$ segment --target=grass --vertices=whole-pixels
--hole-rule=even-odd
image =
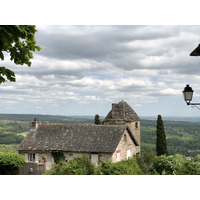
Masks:
[[[25,135],[26,137],[29,132],[21,132],[23,133],[19,133],[16,135],[21,135],[25,137]]]

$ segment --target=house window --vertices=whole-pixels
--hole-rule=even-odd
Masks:
[[[135,123],[135,128],[138,128],[138,122]]]
[[[29,156],[29,161],[31,162],[35,162],[35,153],[30,153]]]
[[[93,164],[97,165],[98,163],[98,157],[99,159],[98,154],[91,154],[91,160]]]
[[[128,160],[131,156],[131,151],[129,150],[127,150],[127,158]]]
[[[117,162],[120,161],[120,153],[117,153]]]

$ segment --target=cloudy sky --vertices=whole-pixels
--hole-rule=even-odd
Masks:
[[[200,42],[200,26],[194,26],[188,25],[184,26],[150,25],[145,26],[139,25],[123,26],[81,26],[50,26],[37,25],[37,29],[36,38],[37,44],[43,49],[39,52],[35,52],[31,67],[25,66],[16,66],[8,58],[4,61],[4,65],[16,72],[17,81],[13,83],[8,82],[0,85],[1,100],[0,109],[0,113],[44,114],[59,115],[94,115],[98,113],[100,115],[105,115],[110,111],[112,103],[117,103],[123,99],[137,112],[139,116],[156,116],[160,114],[164,116],[199,116],[199,109],[188,107],[183,99],[182,92],[186,84],[190,84],[195,92],[193,101],[200,102],[200,57],[192,57],[188,55],[197,47]]]

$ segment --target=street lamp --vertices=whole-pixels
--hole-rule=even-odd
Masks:
[[[183,92],[184,101],[185,100],[188,106],[189,105],[194,106],[199,109],[200,109],[200,108],[197,107],[197,105],[200,105],[200,103],[189,103],[192,101],[193,93],[194,92],[190,86],[189,85],[188,83],[182,92]]]
[[[187,84],[183,91],[184,100],[186,101],[187,105],[190,105],[190,101],[192,100],[193,95],[193,91],[191,87],[190,88],[189,84]]]
[[[199,105],[200,105],[200,103],[190,103],[192,99],[193,95],[193,91],[194,92],[190,86],[188,85],[190,84],[187,84],[183,91],[181,92],[183,92],[184,100],[185,100],[187,105],[191,105],[193,108],[194,106],[200,110],[200,108],[196,106]],[[190,54],[190,56],[200,56],[200,43]]]

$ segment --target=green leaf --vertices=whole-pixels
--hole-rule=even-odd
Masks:
[[[4,67],[0,67],[0,83],[2,83],[6,81],[4,77],[5,75],[7,79],[8,80],[11,82],[15,82],[16,81],[15,74],[14,72]]]
[[[5,51],[9,53],[10,53],[10,60],[17,64],[23,65],[24,64],[28,65],[30,68],[31,64],[31,59],[33,59],[33,55],[32,52],[36,50],[40,51],[42,49],[38,46],[36,46],[35,35],[36,31],[37,31],[35,26],[33,25],[4,25],[0,25],[0,59],[4,61],[4,56],[3,52]],[[16,81],[15,80],[15,75],[13,71],[1,67],[0,70],[0,83],[2,83],[6,81],[6,79],[12,82]]]
[[[2,52],[0,50],[0,57],[3,61],[4,60],[4,56]]]

